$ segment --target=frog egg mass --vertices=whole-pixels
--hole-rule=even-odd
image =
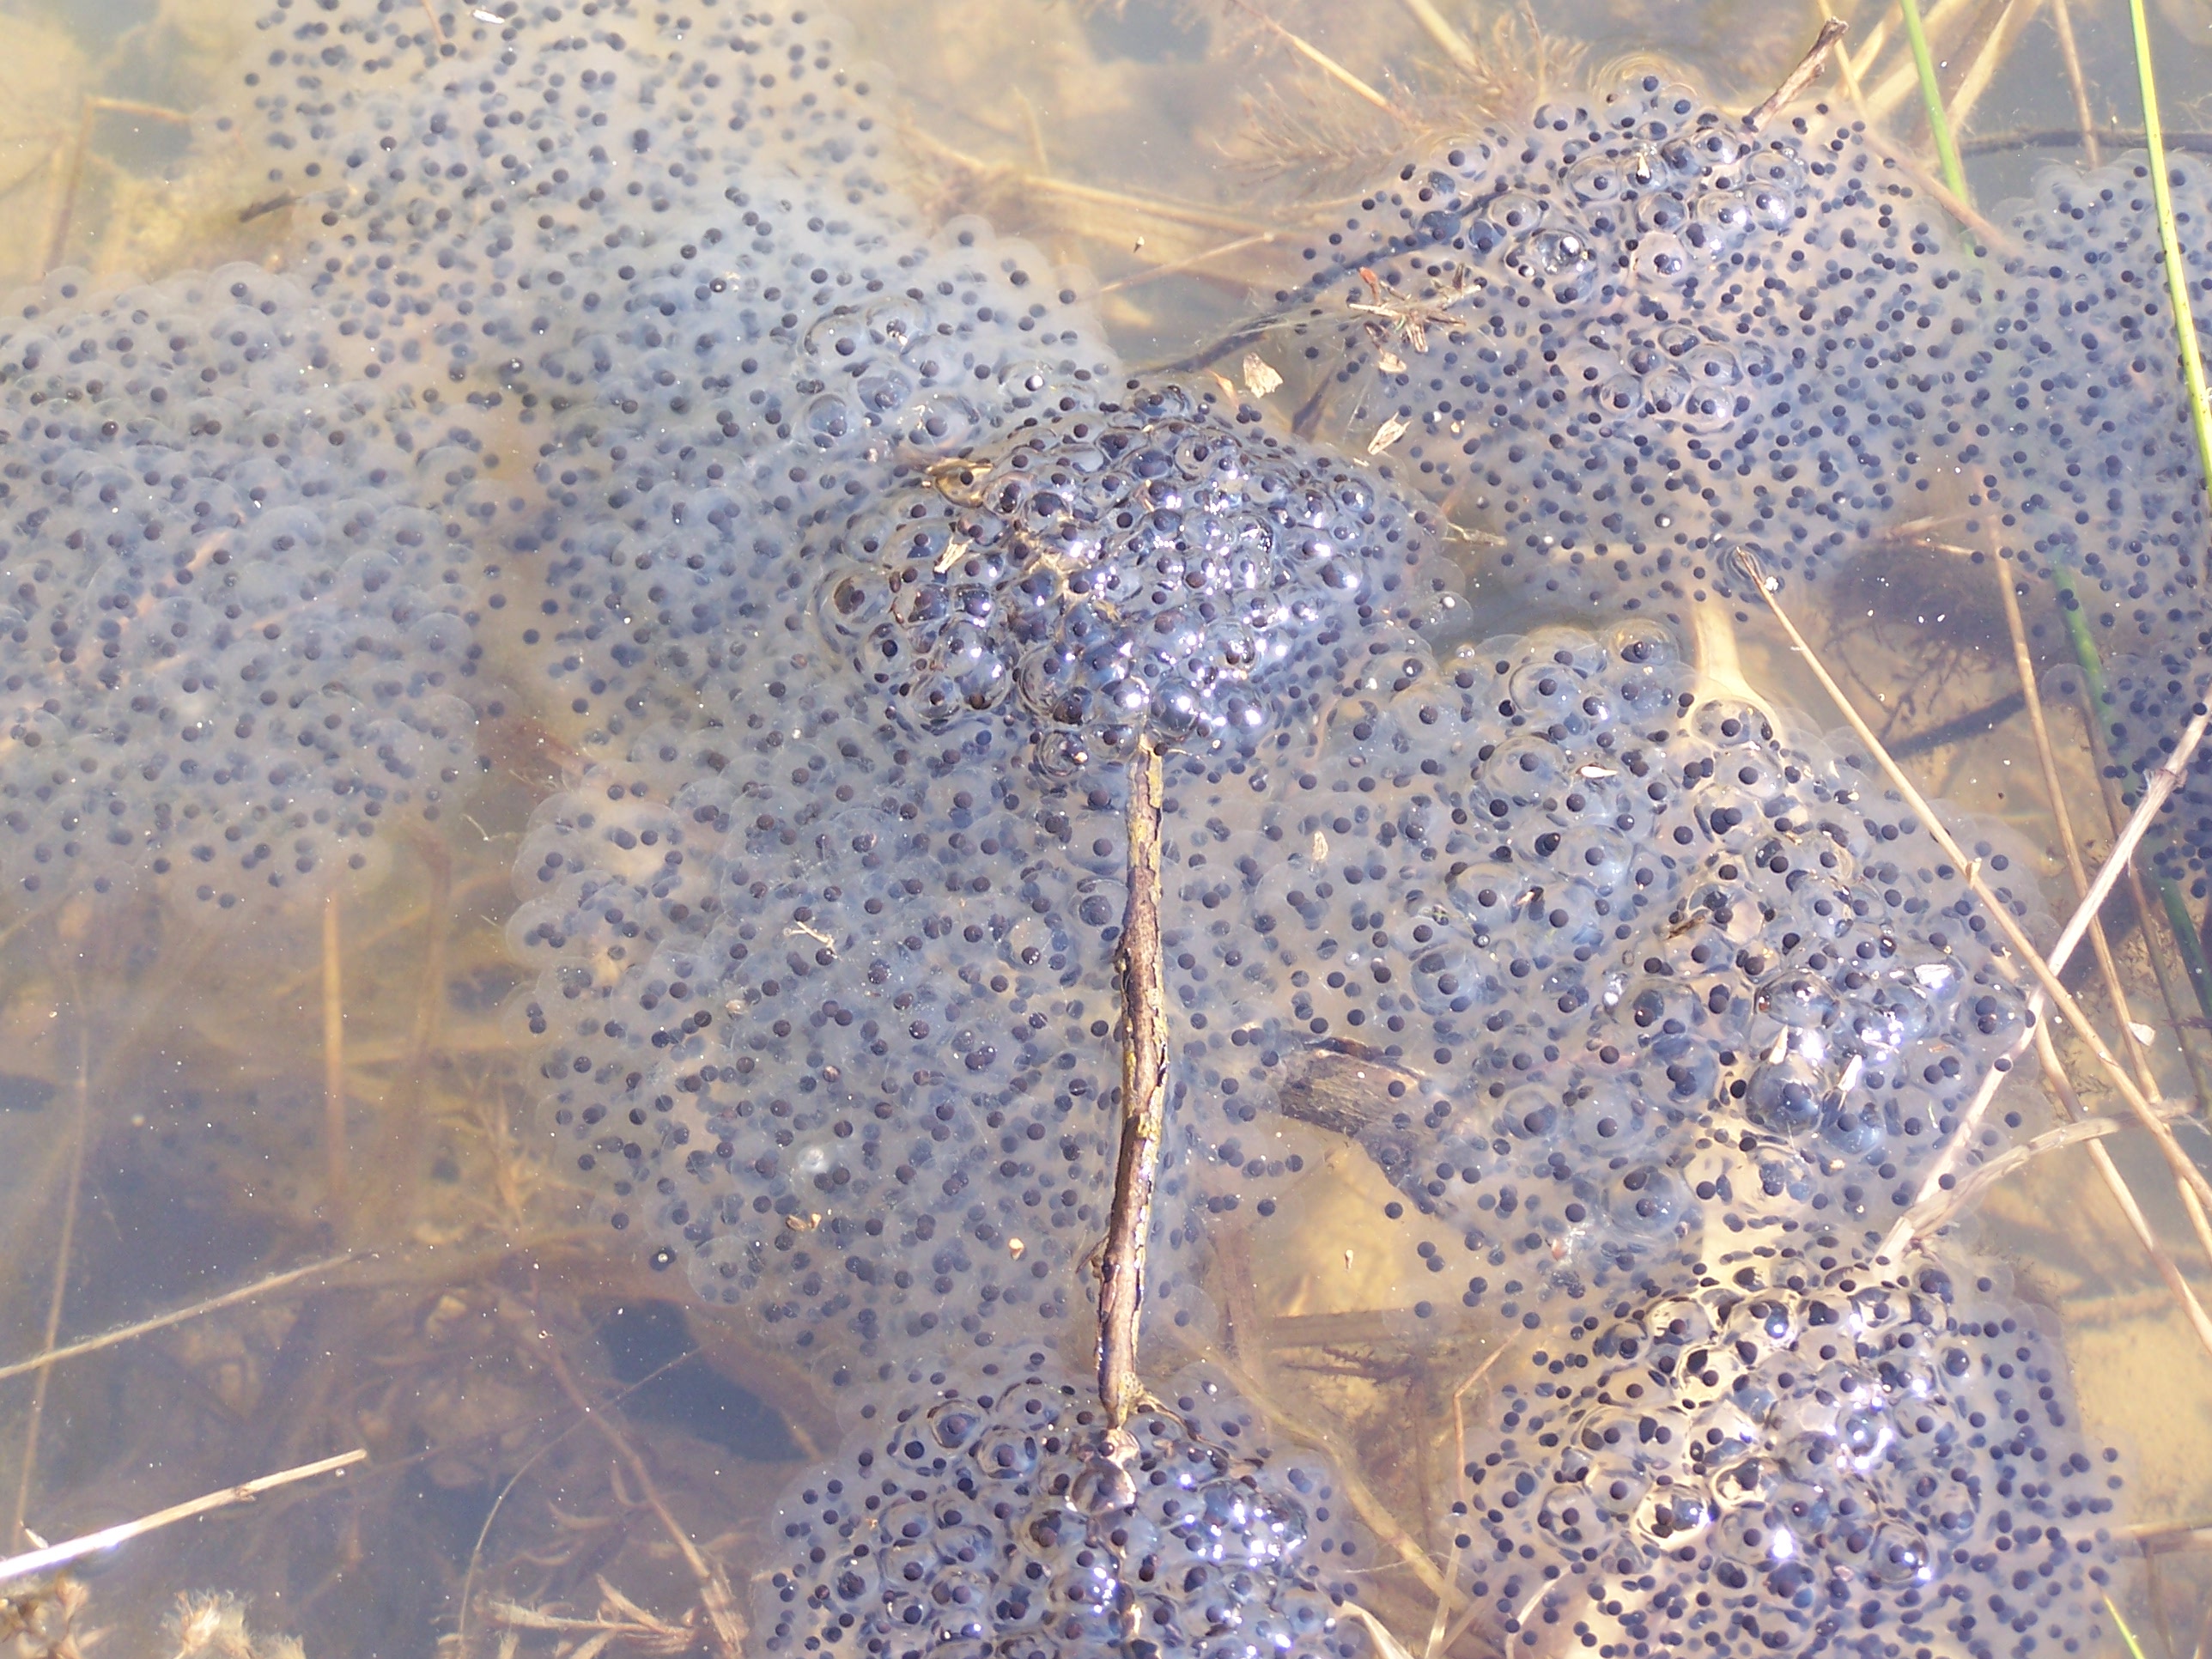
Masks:
[[[1174,1369],[1117,1439],[1083,1370],[1117,1157],[1131,761],[1162,757],[1160,930],[1171,1054],[1150,1340],[1208,1351],[1208,1228],[1300,1171],[1278,1133],[1334,1135],[1389,1182],[1382,1222],[1430,1223],[1421,1313],[1511,1346],[1470,1418],[1475,1450],[1448,1508],[1455,1591],[1497,1652],[2045,1656],[2094,1647],[2115,1567],[2116,1475],[2081,1437],[2057,1346],[1966,1239],[1878,1255],[1931,1182],[2013,1146],[2020,1091],[1971,1116],[2031,1034],[2030,978],[1953,863],[1865,757],[1717,691],[1682,653],[1698,605],[1741,604],[1728,558],[1750,548],[1798,589],[1923,517],[2010,568],[2045,613],[2071,591],[2112,657],[2104,716],[2123,767],[2152,760],[2203,690],[2203,493],[2172,376],[2142,167],[2050,171],[1984,250],[1861,128],[1821,112],[1756,131],[1655,77],[1441,148],[1359,198],[1244,336],[1294,343],[1297,420],[1116,361],[1081,278],[973,220],[933,228],[902,197],[886,94],[812,9],[287,0],[203,139],[244,155],[293,227],[285,261],[114,288],[61,272],[0,319],[0,881],[24,908],[136,884],[233,913],[333,880],[379,838],[435,835],[488,775],[501,722],[536,722],[567,766],[521,834],[506,941],[530,976],[507,1022],[533,1074],[535,1146],[585,1191],[616,1249],[669,1270],[836,1396],[853,1436],[787,1495],[755,1598],[759,1652],[879,1658],[1352,1655],[1370,1539],[1335,1473],[1224,1373]],[[1486,572],[1573,615],[1497,638],[1468,596],[1467,527],[1504,540]],[[1956,822],[2001,904],[2047,933],[2040,897],[2002,834]],[[2212,786],[2183,787],[2165,867],[2194,872],[2212,841]],[[2191,261],[2212,264],[2212,171],[2175,163]]]

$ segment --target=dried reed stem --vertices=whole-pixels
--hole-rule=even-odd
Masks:
[[[2091,168],[2101,167],[2101,149],[2071,21],[2069,0],[2052,0],[2053,21],[2066,73],[2085,156]]]
[[[56,201],[49,219],[41,270],[50,272],[64,263],[86,166],[91,156],[93,130],[99,115],[110,112],[137,116],[189,128],[194,118],[188,112],[140,100],[94,95],[85,97],[81,103],[78,127],[73,139],[61,146]]]
[[[2100,1138],[2087,1142],[2087,1155],[2142,1249],[2184,1313],[2207,1355],[2212,1357],[2212,1319],[2172,1257],[2158,1241],[2131,1190]],[[2039,1026],[2037,1040],[2045,1075],[2064,1112],[2078,1122],[2086,1117],[2061,1066],[2046,1029]]]
[[[186,1307],[169,1311],[59,1348],[51,1348],[32,1358],[0,1366],[0,1382],[129,1342],[137,1338],[246,1303],[312,1277],[335,1270],[356,1259],[354,1252],[344,1252],[264,1279]]]
[[[1144,197],[1084,184],[975,156],[918,127],[908,127],[908,135],[917,147],[952,167],[1006,187],[1095,206],[1109,208],[1148,220],[1251,235],[1267,234],[1267,228],[1203,204],[1183,203],[1169,198]]]
[[[423,938],[416,981],[416,999],[402,1065],[378,1112],[374,1155],[380,1176],[374,1206],[362,1206],[357,1221],[381,1221],[388,1231],[404,1231],[411,1224],[418,1200],[421,1174],[430,1141],[428,1104],[428,1076],[447,996],[447,963],[452,922],[452,856],[445,843],[424,836],[414,842],[428,879]]]
[[[1916,817],[1966,879],[1966,889],[1978,899],[2014,951],[2044,988],[2044,994],[2079,1034],[2137,1119],[2157,1143],[2176,1179],[2199,1188],[2200,1196],[2212,1200],[2212,1184],[2174,1140],[2174,1133],[2150,1109],[2150,1102],[2108,1047],[2100,1033],[2012,915],[1982,879],[1982,860],[1969,857],[1887,749],[1794,623],[1774,593],[1774,586],[1748,554],[1740,550],[1735,561],[1759,587],[1759,594],[1843,715]],[[2208,716],[2198,714],[2183,744],[2191,753],[2203,738]],[[2212,1256],[2212,1237],[2207,1237],[2204,1254]],[[2169,765],[2186,765],[2179,757]]]
[[[1989,1190],[2044,1156],[2067,1147],[2122,1133],[2130,1126],[2125,1120],[2101,1115],[2069,1120],[2012,1148],[1980,1166],[1948,1192],[1939,1194],[1939,1202],[1915,1207],[1912,1224],[1914,1236],[1925,1238],[1972,1209]],[[2054,1050],[2050,1066],[2058,1065]]]
[[[1258,21],[1267,30],[1352,94],[1387,113],[1398,113],[1389,100],[1336,60],[1275,20],[1249,0],[1231,0],[1231,3]]]
[[[1847,95],[1863,118],[1865,114],[1864,93],[1857,66],[1850,50],[1846,47],[1834,53],[1834,58]],[[1831,0],[1818,0],[1820,13],[1825,22],[1838,21]]]
[[[2007,561],[1994,559],[2018,678],[2031,726],[2047,795],[2078,902],[2088,894],[2089,881],[2061,783],[2014,586]],[[2100,919],[2092,917],[2088,933],[2106,988],[2122,1029],[2123,1041],[2140,1086],[2154,1092],[2157,1085],[2134,1033],[2134,1024],[2119,973]]]
[[[1967,857],[1933,809],[1888,753],[1780,604],[1773,583],[1749,554],[1739,550],[1734,557],[1809,668],[1931,836],[1955,864],[2014,949],[2041,984],[2041,994],[2030,993],[2030,1020],[2039,1024],[2044,997],[2058,1008],[2095,1054],[2112,1082],[2165,1152],[2177,1178],[2212,1190],[2212,1186],[2180,1151],[2172,1136],[2056,975],[2051,961],[2063,964],[2112,885],[2156,808],[2177,786],[2212,719],[2212,713],[2197,714],[2185,730],[2173,756],[2155,773],[2142,808],[2129,826],[2134,836],[2116,846],[2091,890],[2095,904],[2085,898],[2048,960],[2036,951],[2008,910],[1990,892],[1979,872],[1978,861]],[[1970,1142],[1996,1085],[1987,1079],[1929,1180],[1949,1176],[1951,1155]],[[1901,1245],[1905,1237],[1894,1228],[1890,1240]]]
[[[1100,1395],[1111,1429],[1119,1433],[1142,1401],[1137,1352],[1152,1209],[1163,1146],[1167,1089],[1168,1030],[1160,929],[1163,770],[1158,751],[1146,739],[1128,767],[1127,899],[1119,951],[1121,981],[1121,1123],[1110,1215],[1100,1267],[1098,1368]]]
[[[1328,1453],[1337,1466],[1340,1490],[1359,1519],[1376,1536],[1392,1548],[1434,1597],[1455,1605],[1465,1601],[1446,1575],[1358,1473],[1358,1460],[1328,1424],[1317,1425],[1289,1413],[1249,1370],[1224,1358],[1220,1362],[1239,1392],[1263,1418],[1293,1437]]]
[[[1255,246],[1271,246],[1277,239],[1277,233],[1265,232],[1247,235],[1174,261],[1152,267],[1099,287],[1100,296],[1132,289],[1170,275],[1189,270],[1212,259]]]
[[[1470,43],[1446,20],[1430,0],[1401,0],[1406,9],[1461,70],[1480,80],[1485,75],[1485,66]]]
[[[2017,36],[2040,9],[2043,0],[2007,0],[1949,103],[1947,114],[1954,136],[1971,120],[1972,112],[1993,81],[1996,73],[2012,48]]]
[[[325,1474],[337,1473],[367,1461],[367,1449],[356,1449],[204,1495],[154,1513],[79,1537],[0,1559],[0,1583],[45,1572],[194,1516],[234,1505],[251,1503],[270,1492]]]

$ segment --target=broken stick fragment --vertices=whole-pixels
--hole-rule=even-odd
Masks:
[[[1119,955],[1121,980],[1121,1135],[1108,1234],[1101,1261],[1099,1389],[1111,1430],[1121,1430],[1142,1401],[1143,1390],[1137,1371],[1137,1344],[1152,1203],[1161,1157],[1167,1088],[1167,1018],[1160,931],[1163,769],[1158,751],[1147,738],[1131,759],[1127,807],[1127,893]]]

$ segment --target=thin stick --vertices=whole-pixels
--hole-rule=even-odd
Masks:
[[[347,1145],[344,1036],[340,899],[334,890],[326,896],[321,921],[321,1000],[324,1076],[324,1121],[327,1200],[331,1221],[342,1233],[347,1224],[349,1174]]]
[[[1456,1458],[1454,1479],[1464,1481],[1468,1458],[1464,1406],[1465,1397],[1515,1346],[1518,1334],[1498,1344],[1455,1390],[1452,1398]],[[1422,1659],[1435,1659],[1445,1641],[1450,1612],[1450,1600],[1438,1595]],[[1456,1534],[1448,1565],[1447,1578],[1455,1577],[1461,1550]]]
[[[91,147],[95,120],[102,113],[118,113],[161,120],[187,128],[194,118],[186,112],[139,100],[92,95],[82,100],[77,132],[66,150],[67,158],[59,199],[49,223],[43,268],[49,272],[63,263],[88,160],[92,160]]]
[[[2212,1013],[2201,973],[2201,953],[2196,951],[2195,923],[2187,915],[2178,884],[2170,875],[2154,878],[2160,903],[2154,912],[2139,872],[2131,860],[2126,872],[2131,896],[2145,928],[2147,955],[2174,1022],[2174,1030],[2199,1103],[2212,1098],[2196,1048],[2181,1011],[2185,1001]],[[2129,817],[2100,716],[2105,693],[2101,662],[2081,621],[2082,607],[2071,605],[2065,611],[2069,639],[2082,673],[2076,684],[2078,708],[2108,823],[2117,830]],[[2174,936],[2175,951],[2190,981],[2190,996],[2184,1000],[2172,982],[2166,956],[2149,942],[2153,915],[2162,915]],[[2073,593],[2070,580],[2061,586],[2062,593]],[[2052,564],[2054,576],[2064,571],[2063,563]]]
[[[1847,47],[1834,53],[1835,61],[1850,102],[1863,118],[1865,114],[1865,100],[1863,85],[1850,51]],[[1838,21],[1831,0],[1819,0],[1820,14],[1825,22]]]
[[[1913,1235],[1921,1239],[1930,1236],[1972,1207],[1990,1189],[2042,1157],[2072,1146],[2122,1133],[2130,1126],[2124,1120],[2106,1116],[2092,1116],[2068,1121],[2009,1150],[1977,1169],[1949,1191],[1937,1195],[1941,1201],[1923,1206],[1916,1205],[1911,1218]]]
[[[1224,1356],[1221,1362],[1241,1395],[1270,1424],[1302,1442],[1328,1454],[1338,1467],[1340,1488],[1346,1502],[1377,1539],[1390,1547],[1434,1597],[1455,1603],[1463,1600],[1445,1573],[1358,1474],[1358,1460],[1325,1419],[1318,1423],[1290,1413],[1249,1370]]]
[[[2070,91],[2085,156],[2092,169],[2101,167],[2100,145],[2087,94],[2086,82],[2071,21],[2069,0],[2052,0],[2053,21]]]
[[[1120,1431],[1141,1402],[1142,1389],[1137,1372],[1137,1346],[1152,1207],[1162,1151],[1167,1086],[1167,1021],[1160,928],[1163,770],[1159,754],[1147,738],[1130,762],[1127,813],[1127,895],[1119,954],[1121,979],[1121,1127],[1109,1228],[1101,1262],[1098,1364],[1100,1395],[1112,1430]]]
[[[2034,739],[2047,795],[2078,901],[2087,896],[2089,883],[2057,769],[2011,572],[2005,559],[1992,560],[1997,574],[2018,677]],[[2124,1043],[2140,1086],[2154,1091],[2156,1084],[2134,1031],[2134,1022],[2115,960],[2100,920],[2092,918],[2088,933],[2106,988],[2121,1025]]]
[[[2158,1241],[2131,1190],[2100,1138],[2089,1140],[2087,1149],[2091,1162],[2172,1297],[2179,1303],[2208,1356],[2212,1354],[2212,1319],[2172,1259]],[[2064,1114],[2078,1121],[2086,1117],[2060,1066],[2047,1031],[2039,1027],[2037,1041],[2046,1079]]]
[[[1097,291],[1101,296],[1139,286],[1168,276],[1191,270],[1212,259],[1243,251],[1251,247],[1272,245],[1277,239],[1276,233],[1262,232],[1216,246],[1181,259],[1152,267],[1101,286]]]
[[[1462,70],[1480,79],[1484,72],[1483,64],[1471,45],[1446,20],[1430,0],[1401,0],[1401,3],[1431,37]]]
[[[1171,198],[1144,197],[1088,185],[978,157],[919,127],[909,126],[907,133],[915,143],[952,167],[1008,187],[1110,209],[1142,218],[1207,229],[1261,234],[1265,228],[1253,221],[1239,218],[1206,204],[1180,202]]]
[[[1273,18],[1249,0],[1231,0],[1232,3],[1347,89],[1380,110],[1395,115],[1398,113],[1389,100],[1340,64]]]
[[[1948,108],[1948,119],[1954,135],[1969,123],[1974,108],[1987,90],[2020,30],[2027,27],[2040,7],[2043,0],[2008,0],[1957,88]]]
[[[81,986],[73,985],[70,1000],[76,1012],[78,1045],[72,1146],[63,1216],[41,1346],[43,1354],[54,1352],[64,1310],[89,1139],[89,1024]],[[42,1367],[36,1373],[25,1434],[25,1444],[9,1537],[10,1542],[24,1534],[31,1493],[33,1486],[44,1410],[52,1372]]]
[[[2189,294],[2189,274],[2179,243],[2143,0],[2130,0],[2130,13],[2156,214],[2168,290],[2200,465],[2208,494],[2212,494],[2212,395],[2208,395],[2205,373]]]
[[[605,1411],[598,1409],[577,1382],[556,1346],[548,1340],[541,1346],[526,1351],[544,1360],[569,1401],[582,1412],[638,1483],[642,1494],[694,1577],[714,1637],[714,1647],[724,1659],[741,1659],[746,1627],[725,1573],[719,1565],[708,1561],[669,1510],[644,1461]],[[530,1329],[542,1331],[532,1313]]]
[[[198,1515],[253,1501],[270,1491],[364,1462],[368,1455],[364,1448],[346,1452],[212,1492],[118,1525],[0,1560],[0,1583],[42,1573]]]
[[[1969,200],[1969,192],[1944,106],[1940,83],[1917,0],[1898,0],[1945,184],[1961,202]]]
[[[1778,112],[1791,104],[1823,70],[1838,41],[1848,32],[1848,23],[1832,16],[1824,22],[1813,45],[1772,94],[1742,118],[1744,126],[1753,133],[1762,131]]]
[[[0,1367],[0,1382],[129,1342],[140,1337],[248,1302],[318,1274],[326,1273],[356,1259],[354,1253],[347,1251],[255,1282],[211,1298],[122,1327],[109,1332]]]
[[[1890,756],[1780,605],[1774,585],[1750,555],[1739,549],[1735,557],[1814,676],[1933,838],[1955,864],[2014,950],[2040,982],[2043,993],[2089,1045],[2131,1109],[2159,1142],[2178,1178],[2212,1191],[2212,1186],[2187,1158],[2057,976],[2051,962],[2037,952],[2008,908],[1991,894],[1979,874],[1978,860],[1969,859],[1922,794]],[[2116,848],[2092,889],[2096,906],[2086,900],[2069,922],[2051,957],[2063,963],[2110,890],[2142,832],[2131,819],[2134,838]],[[2209,712],[2193,717],[2172,757],[2154,775],[2144,804],[2161,803],[2180,781],[2212,717]],[[1962,1120],[1959,1134],[1969,1138],[1978,1122]],[[2031,1018],[2039,1020],[2042,1008],[2031,993]],[[2136,817],[2147,830],[2148,817],[2139,808]]]
[[[430,1137],[428,1132],[427,1084],[447,992],[446,964],[452,917],[452,859],[444,843],[425,836],[416,844],[428,880],[424,935],[416,988],[416,1003],[401,1069],[378,1110],[375,1155],[379,1174],[375,1206],[363,1206],[358,1222],[376,1218],[403,1231],[412,1224],[419,1197],[420,1175]]]

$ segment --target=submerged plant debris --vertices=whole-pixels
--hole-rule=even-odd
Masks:
[[[408,1354],[416,1386],[343,1395],[352,1421],[428,1492],[482,1494],[453,1539],[415,1544],[463,1563],[454,1642],[734,1651],[797,1654],[1337,1656],[1418,1645],[1411,1583],[1437,1652],[2077,1654],[2104,1644],[2127,1543],[2117,1458],[2083,1433],[2062,1358],[1996,1256],[1962,1231],[1879,1254],[1927,1201],[2044,1115],[2009,1072],[2036,1031],[2028,967],[1874,761],[1737,695],[1701,657],[1749,599],[1739,556],[1822,593],[1905,523],[2008,570],[2043,628],[2075,603],[2108,653],[2103,733],[2130,789],[2205,691],[2204,496],[2169,367],[2140,165],[2054,172],[1984,240],[1859,125],[1823,107],[1752,128],[1653,74],[1404,162],[1299,250],[1306,276],[1177,372],[1133,373],[1078,275],[969,220],[935,228],[908,199],[890,93],[811,9],[284,0],[203,128],[204,146],[246,156],[283,258],[126,287],[58,272],[0,325],[0,879],[68,947],[133,908],[207,940],[326,902],[322,994],[336,1006],[337,906],[392,864],[422,860],[430,988],[384,1058],[392,1184],[474,1179],[427,1146],[435,1052],[496,1141],[471,1242],[517,1220],[545,1170],[586,1194],[612,1313],[542,1289],[571,1240],[426,1301],[383,1269],[354,1359]],[[1294,1191],[1317,1146],[1366,1165],[1387,1197],[1359,1246],[1411,1255],[1410,1343],[1494,1345],[1462,1401],[1452,1468],[1386,1501],[1334,1440],[1283,1420],[1224,1253]],[[815,1465],[708,1550],[586,1383],[641,1390],[690,1351],[580,1382],[561,1352],[682,1282],[782,1417],[769,1461]],[[1159,750],[1169,1160],[1155,1193],[1141,1407],[1124,1426],[1091,1393],[1098,1248],[1115,1192],[1130,773]],[[240,1417],[316,1316],[274,1313],[211,1362]],[[2039,939],[2051,930],[2015,838],[1959,822],[1981,882]],[[511,912],[448,865],[478,811],[514,830]],[[2159,848],[2190,878],[2212,845],[2212,763],[2198,760]],[[475,1580],[484,1538],[512,1492],[546,1538],[496,1589]],[[2212,171],[2177,161],[2174,185],[2211,268]],[[698,1619],[647,1613],[615,1564],[683,1586]],[[438,1048],[439,1000],[465,965],[470,989],[469,1049]],[[378,1203],[331,1176],[331,1225],[369,1227]],[[346,1080],[331,1079],[321,1133],[343,1154]],[[203,1598],[180,1617],[229,1631],[240,1604]],[[605,1514],[567,1503],[586,1462]],[[568,1420],[526,1454],[516,1423]],[[529,1102],[492,1080],[519,1054]]]

